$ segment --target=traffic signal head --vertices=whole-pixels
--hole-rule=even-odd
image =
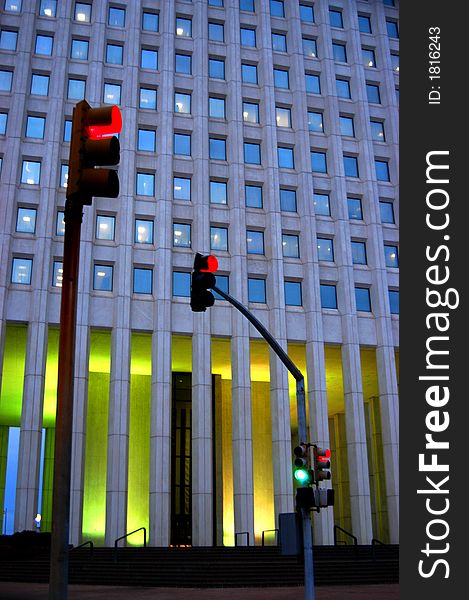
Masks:
[[[301,444],[294,449],[295,460],[294,458],[294,477],[298,483],[302,486],[308,486],[312,481],[310,465],[309,454],[309,446],[306,444]]]
[[[331,454],[329,449],[323,449],[313,445],[314,465],[313,463],[314,479],[316,483],[318,483],[323,480],[327,480],[331,479],[330,465],[330,458]]]
[[[97,169],[94,167],[117,165],[120,159],[120,146],[118,138],[110,135],[114,133],[119,133],[122,127],[122,118],[120,110],[117,106],[107,106],[94,109],[84,100],[76,105],[73,112],[71,141],[67,190],[67,198],[82,204],[90,205],[93,197],[117,197],[119,193],[119,182],[117,171],[110,169]]]
[[[209,307],[213,305],[215,300],[213,294],[208,290],[215,286],[216,279],[214,273],[218,268],[218,261],[215,256],[210,255],[206,256],[197,253],[195,257],[193,271],[191,281],[191,299],[190,304],[193,312],[204,312]]]

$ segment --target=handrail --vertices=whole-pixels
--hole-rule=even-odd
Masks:
[[[375,546],[378,545],[386,546],[386,544],[379,540],[375,538],[372,538],[371,543],[371,549],[372,559],[373,561],[376,559],[375,552]]]
[[[358,545],[358,538],[354,535],[346,530],[337,525],[334,525],[334,545],[337,545],[337,532],[338,530],[342,532],[348,536],[349,537],[353,539],[355,547],[356,546]]]
[[[89,545],[90,547],[90,556],[93,556],[94,545],[92,541],[90,540],[88,540],[77,546],[74,546],[69,550],[70,552],[86,546]]]
[[[278,545],[279,531],[279,529],[277,528],[274,529],[264,530],[262,532],[262,547],[264,547],[264,534],[267,532],[273,532],[273,531],[277,533],[276,539],[277,537],[277,544],[275,545]]]
[[[246,532],[239,532],[235,533],[235,546],[238,546],[237,539],[238,539],[237,536],[240,535],[247,535],[247,546],[251,545],[250,544],[250,535],[248,531],[244,531]]]
[[[117,562],[117,558],[118,542],[122,540],[139,531],[143,530],[144,534],[144,547],[146,547],[146,529],[145,527],[141,527],[124,535],[118,538],[114,541],[114,561]]]

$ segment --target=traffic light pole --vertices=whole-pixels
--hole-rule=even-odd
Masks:
[[[50,560],[49,600],[66,600],[68,593],[68,560],[71,468],[72,444],[73,409],[76,321],[80,241],[82,217],[82,203],[67,200],[65,210],[65,226],[62,287],[58,363],[58,382],[53,490],[51,551]]]
[[[300,371],[273,337],[251,312],[233,297],[214,285],[211,289],[217,293],[229,302],[243,314],[260,333],[274,351],[296,380],[296,389],[299,443],[306,442],[307,438],[306,411],[304,377]],[[315,596],[314,587],[313,558],[312,531],[310,514],[308,510],[301,508],[303,535],[304,563],[305,600],[314,600]]]

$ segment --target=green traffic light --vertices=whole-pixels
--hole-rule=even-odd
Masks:
[[[299,469],[295,470],[294,475],[295,479],[301,484],[303,484],[309,481],[309,474],[307,470],[305,469]]]

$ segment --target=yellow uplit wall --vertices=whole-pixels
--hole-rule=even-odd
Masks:
[[[20,426],[21,418],[25,363],[27,334],[27,325],[7,324],[5,328],[5,333],[4,354],[1,383],[0,402],[0,425],[15,426]]]
[[[43,415],[43,426],[47,428],[54,428],[55,424],[57,399],[58,369],[58,357],[59,335],[59,329],[55,327],[49,327],[48,334],[48,340],[45,379]]]

